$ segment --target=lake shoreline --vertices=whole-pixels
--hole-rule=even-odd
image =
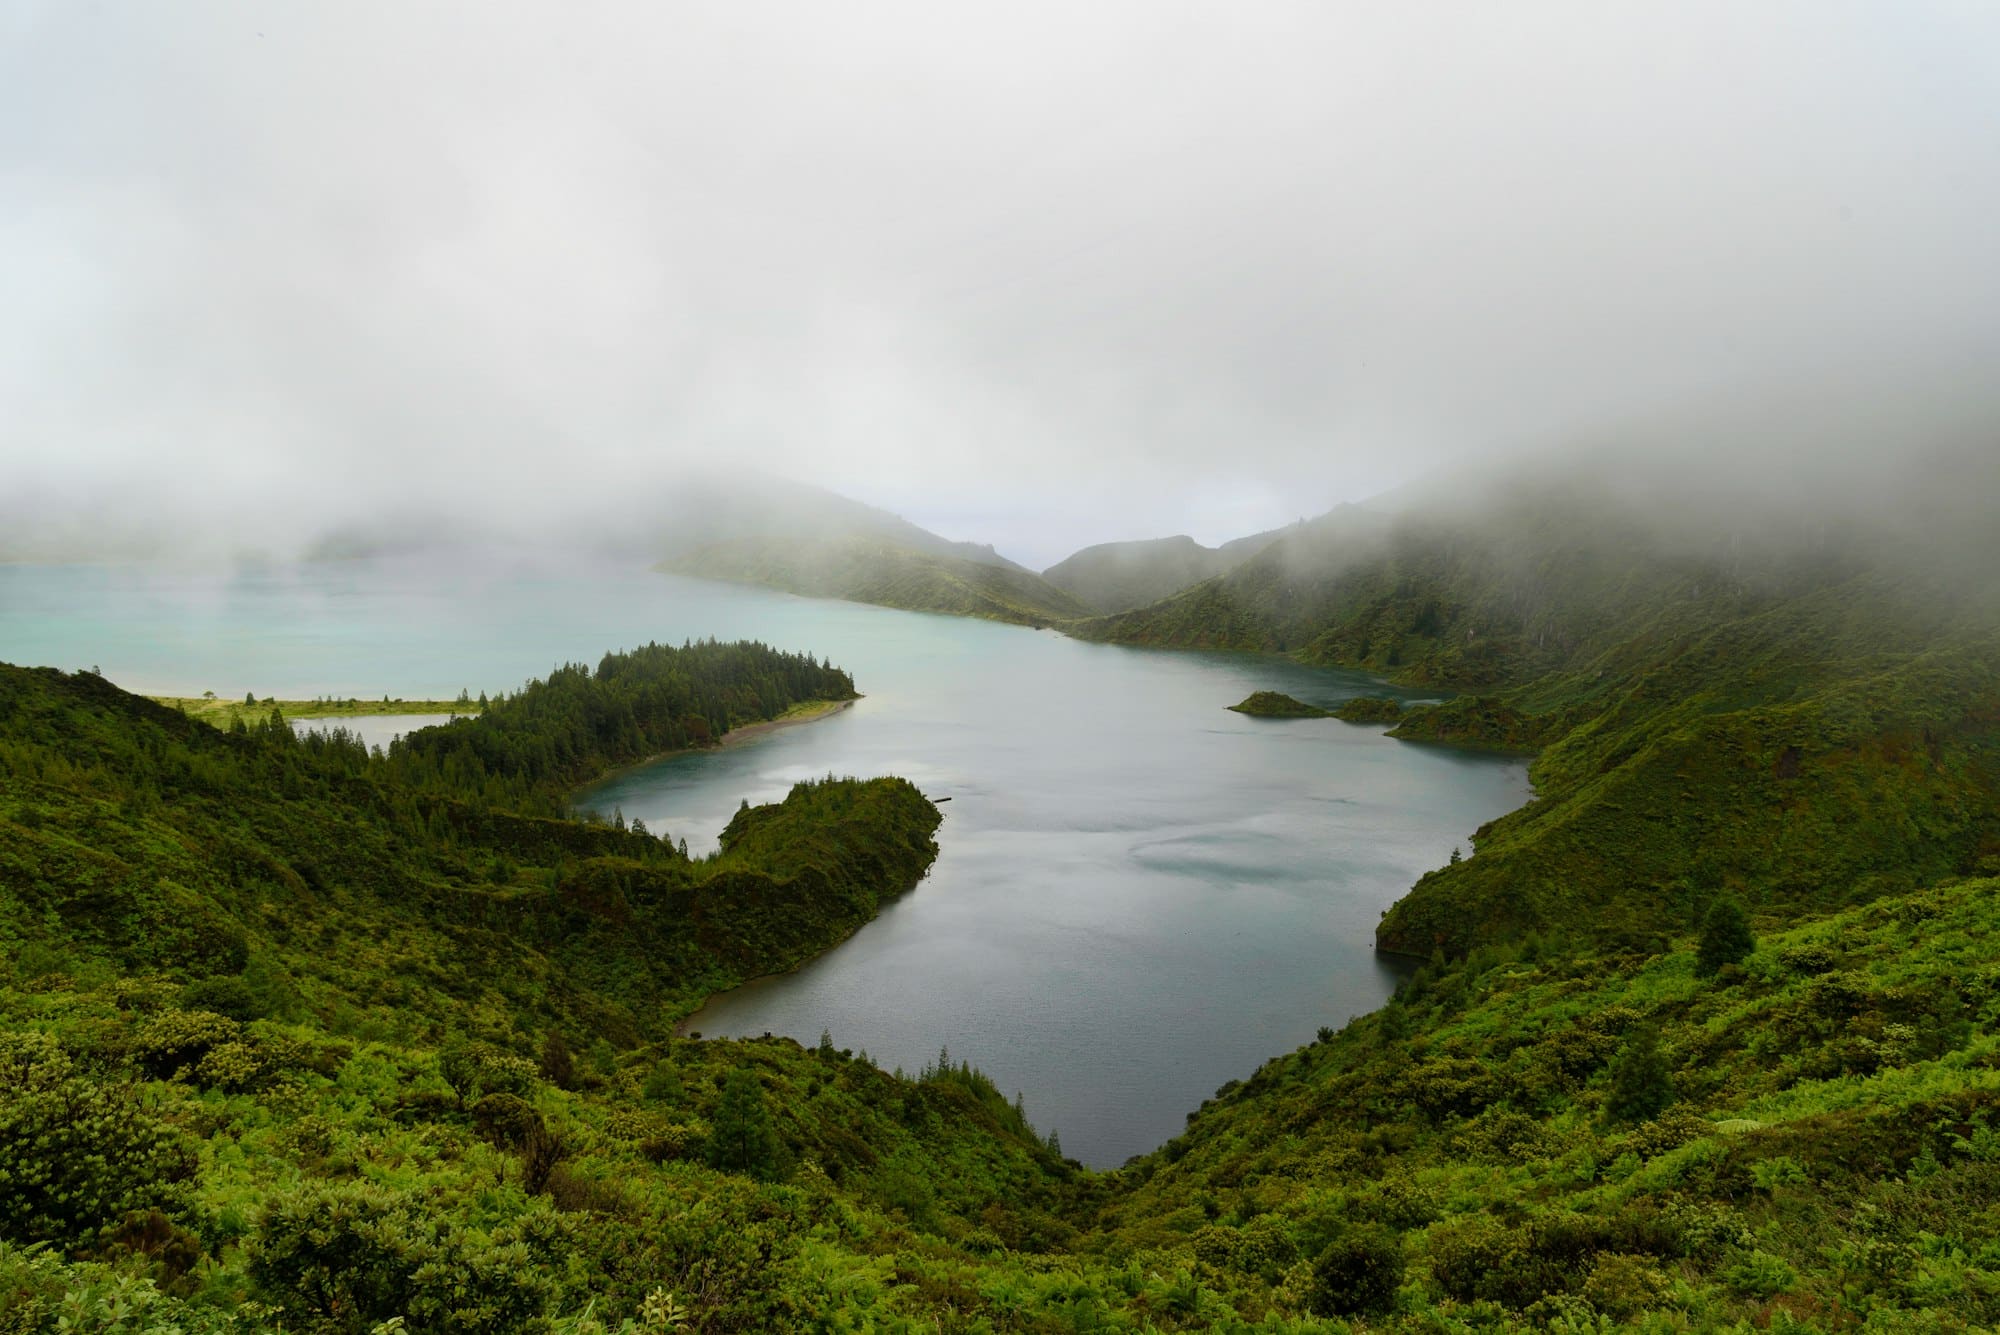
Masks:
[[[818,721],[846,710],[864,696],[858,695],[842,700],[809,702],[795,707],[780,717],[732,728],[710,744],[684,747],[656,753],[637,761],[598,774],[576,788],[572,795],[572,806],[577,805],[576,799],[605,784],[666,759],[736,746],[782,728]]]
[[[844,700],[815,702],[797,707],[780,717],[731,729],[720,738],[717,746],[736,746],[779,729],[821,720],[852,707],[862,697],[858,696]]]

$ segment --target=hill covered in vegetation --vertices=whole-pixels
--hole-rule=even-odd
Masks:
[[[888,544],[871,537],[845,537],[820,540],[770,537],[727,541],[701,547],[663,562],[656,568],[674,573],[756,585],[813,597],[837,598],[908,610],[977,617],[1039,627],[1088,616],[1091,609],[1035,574],[1010,565],[927,552]]]
[[[1184,535],[1154,540],[1105,543],[1087,547],[1042,572],[1044,580],[1069,593],[1097,613],[1115,613],[1156,603],[1190,586],[1231,570],[1279,538],[1279,530],[1235,540],[1219,548],[1209,548]]]
[[[1382,922],[1380,944],[1421,958],[1562,926],[1637,939],[1681,930],[1719,888],[1776,911],[1823,911],[1884,893],[1999,868],[2000,623],[1990,591],[1975,577],[1992,544],[1977,515],[1941,515],[1915,538],[1923,516],[1891,509],[1843,524],[1723,510],[1703,529],[1668,525],[1604,487],[1543,479],[1484,498],[1476,508],[1439,506],[1377,523],[1335,513],[1280,542],[1241,568],[1156,607],[1081,624],[1072,633],[1118,641],[1284,651],[1306,662],[1370,669],[1402,682],[1462,693],[1440,705],[1405,709],[1394,737],[1535,753],[1536,800],[1478,832],[1475,856],[1427,876]]]

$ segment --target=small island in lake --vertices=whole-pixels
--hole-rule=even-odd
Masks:
[[[1335,717],[1351,723],[1393,723],[1402,719],[1403,713],[1401,703],[1390,697],[1357,697],[1344,702],[1333,711]]]
[[[1290,718],[1317,718],[1330,716],[1331,711],[1303,702],[1282,693],[1270,691],[1257,691],[1240,703],[1228,707],[1233,711],[1257,717]]]

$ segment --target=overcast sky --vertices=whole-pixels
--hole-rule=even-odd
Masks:
[[[1043,566],[1087,542],[1184,531],[1211,542],[1299,517],[1494,449],[1556,441],[1763,385],[1840,384],[2000,353],[2000,4],[1802,3],[946,4],[123,3],[0,0],[0,495],[104,513],[329,517],[396,489],[468,484],[484,504],[529,514],[555,478],[635,492],[691,459],[755,461]]]

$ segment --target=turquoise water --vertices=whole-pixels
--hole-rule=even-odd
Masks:
[[[1366,678],[1251,657],[1122,649],[1009,626],[806,599],[632,571],[487,558],[419,566],[360,563],[213,574],[92,567],[0,567],[0,660],[74,668],[95,665],[119,685],[152,693],[440,697],[510,688],[556,664],[651,640],[750,637],[827,656],[852,671],[865,698],[849,711],[719,750],[674,758],[622,774],[579,797],[706,849],[741,800],[773,800],[807,775],[900,773],[947,803],[934,872],[847,943],[796,973],[715,998],[689,1025],[707,1035],[777,1033],[865,1049],[882,1064],[916,1070],[945,1046],[1025,1096],[1030,1116],[1088,1164],[1112,1166],[1167,1139],[1214,1088],[1382,1001],[1394,978],[1370,947],[1379,913],[1481,824],[1529,797],[1520,763],[1411,746],[1336,720],[1256,721],[1224,709],[1254,689],[1277,689],[1321,704],[1383,689]]]

